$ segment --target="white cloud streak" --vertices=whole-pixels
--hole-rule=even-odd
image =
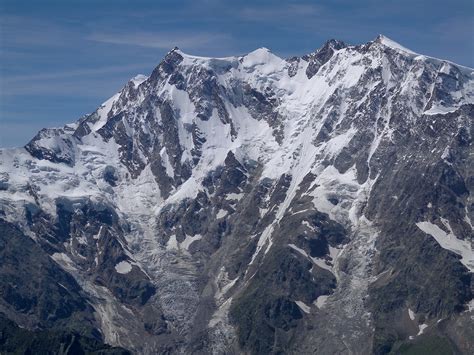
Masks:
[[[323,12],[323,7],[318,5],[310,4],[301,4],[295,3],[293,4],[287,4],[281,5],[275,4],[271,6],[259,7],[256,6],[243,8],[239,13],[239,17],[244,20],[260,22],[264,22],[288,19],[288,18],[297,19],[312,17],[321,15]]]
[[[149,65],[149,63],[136,63],[129,65],[120,65],[86,69],[72,69],[64,70],[56,72],[51,72],[28,75],[21,75],[11,76],[3,78],[4,83],[7,85],[25,81],[29,82],[36,81],[43,81],[59,79],[90,76],[95,76],[105,74],[121,73],[142,68]]]
[[[97,42],[120,45],[137,46],[143,47],[163,49],[167,50],[177,46],[188,49],[195,49],[209,46],[213,47],[230,39],[230,36],[225,34],[203,33],[190,33],[140,32],[136,32],[134,33],[94,33],[88,36],[86,39]]]

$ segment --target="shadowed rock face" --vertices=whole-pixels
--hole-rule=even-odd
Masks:
[[[75,332],[62,329],[60,330],[46,330],[32,331],[19,327],[11,320],[0,314],[0,341],[2,353],[11,354],[24,353],[22,354],[41,353],[87,354],[94,354],[127,355],[132,353],[124,349],[108,346],[93,338],[86,337]]]
[[[243,353],[258,354],[291,353],[344,354],[427,353],[439,348],[445,353],[473,353],[473,300],[473,154],[474,83],[472,69],[414,53],[381,35],[374,41],[354,47],[332,39],[314,53],[285,60],[262,48],[241,57],[209,58],[190,56],[174,48],[148,77],[136,76],[94,112],[63,128],[41,130],[25,148],[0,150],[0,310],[12,323],[9,332],[20,338],[31,332],[52,332],[52,348],[70,341],[88,351],[116,351],[102,346],[102,342],[138,353]],[[0,352],[10,350],[0,343]]]
[[[2,220],[0,224],[0,234],[1,272],[2,276],[1,281],[2,308],[7,311],[9,316],[16,320],[26,322],[31,327],[48,327],[56,323],[71,325],[76,321],[86,331],[91,331],[95,321],[91,316],[92,308],[87,302],[85,296],[80,287],[72,276],[63,270],[33,241],[11,224]]]

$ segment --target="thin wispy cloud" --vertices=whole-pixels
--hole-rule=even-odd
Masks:
[[[28,16],[12,15],[0,15],[0,41],[2,47],[38,46],[51,46],[56,47],[64,45],[70,45],[76,37],[78,37],[79,31],[73,31],[68,27],[60,24],[55,21],[49,21]]]
[[[86,37],[88,40],[97,42],[120,45],[135,46],[163,49],[166,50],[178,46],[183,48],[192,49],[213,46],[229,41],[231,37],[225,34],[205,33],[187,33],[139,32],[133,33],[95,33]]]
[[[297,3],[291,4],[276,4],[270,4],[266,6],[255,6],[243,8],[238,14],[240,18],[244,20],[261,22],[264,21],[272,21],[284,19],[288,20],[290,18],[298,18],[300,21],[302,17],[312,17],[323,14],[323,6],[312,4]]]
[[[78,69],[66,70],[55,72],[42,73],[31,75],[19,75],[7,77],[4,80],[4,84],[9,85],[21,82],[26,82],[31,83],[37,81],[43,81],[61,79],[66,79],[80,77],[84,78],[85,77],[92,76],[96,77],[99,75],[127,72],[131,70],[143,68],[148,63],[134,63],[134,64],[119,66],[111,66],[87,69]]]

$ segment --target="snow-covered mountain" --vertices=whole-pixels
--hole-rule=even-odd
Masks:
[[[352,46],[332,39],[312,54],[283,60],[264,47],[238,57],[210,58],[187,55],[175,47],[148,77],[139,74],[94,112],[65,127],[41,130],[24,148],[0,150],[0,310],[20,327],[31,329],[62,329],[139,353],[317,353],[378,354],[436,347],[464,353],[474,351],[473,253],[474,187],[474,70],[413,52],[382,35],[367,44]]]

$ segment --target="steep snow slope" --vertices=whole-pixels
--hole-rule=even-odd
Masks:
[[[463,307],[472,299],[471,274],[436,236],[452,234],[467,256],[472,242],[472,148],[474,93],[474,70],[414,53],[382,35],[367,44],[352,47],[333,39],[311,55],[284,60],[263,47],[241,57],[209,58],[187,55],[175,47],[149,76],[136,76],[92,114],[62,128],[42,130],[25,148],[0,150],[0,195],[2,219],[19,227],[78,282],[95,312],[96,325],[106,342],[142,352],[268,352],[383,353],[404,342],[422,342],[436,335],[468,352],[474,346],[466,340],[473,324]],[[0,305],[20,326],[23,320],[6,300]],[[408,306],[422,316],[407,322]],[[429,327],[419,337],[418,322]],[[426,236],[426,225],[440,233]],[[454,335],[448,327],[466,328]]]

